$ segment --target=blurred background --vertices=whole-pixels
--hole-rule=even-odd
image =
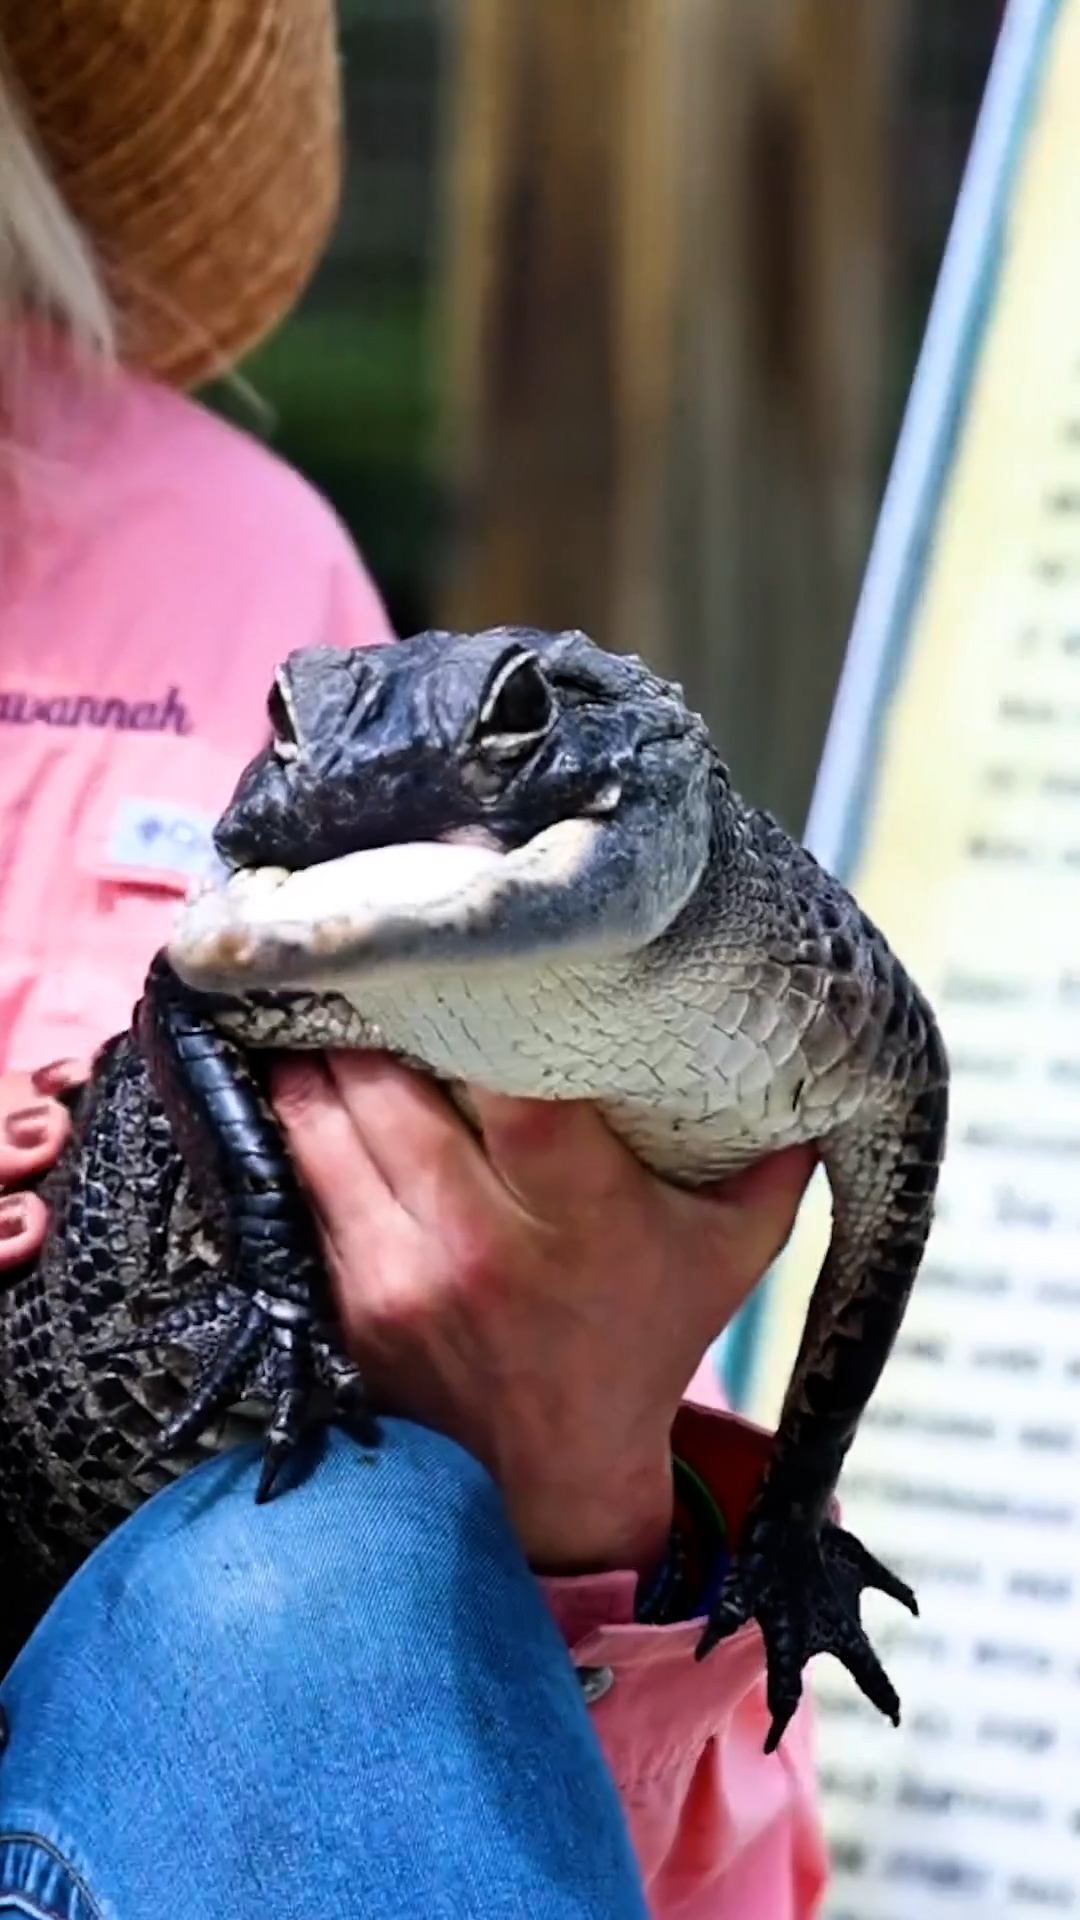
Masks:
[[[639,652],[680,681],[707,718],[745,794],[801,829],[879,500],[1002,11],[1001,0],[341,0],[348,118],[348,182],[336,243],[296,317],[244,369],[263,409],[235,390],[206,396],[276,446],[335,503],[380,585],[398,631],[508,623],[583,627],[605,645]]]

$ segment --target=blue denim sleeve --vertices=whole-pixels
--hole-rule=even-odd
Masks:
[[[245,1448],[201,1467],[149,1502],[98,1550],[63,1592],[0,1688],[9,1734],[0,1762],[0,1911],[79,1920],[380,1920],[613,1920],[646,1920],[646,1907],[618,1799],[590,1722],[580,1683],[539,1587],[521,1557],[496,1488],[479,1465],[448,1440],[392,1420],[374,1452],[333,1431],[322,1437],[304,1475],[267,1506],[254,1506],[258,1460]]]

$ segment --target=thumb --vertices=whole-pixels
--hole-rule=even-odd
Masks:
[[[779,1150],[704,1191],[704,1197],[717,1214],[716,1223],[725,1240],[725,1258],[731,1273],[743,1276],[749,1285],[755,1285],[784,1248],[791,1236],[804,1195],[818,1161],[814,1148],[802,1145]]]
[[[576,1207],[604,1202],[616,1187],[625,1187],[627,1169],[640,1174],[638,1164],[609,1128],[591,1102],[515,1098],[470,1087],[469,1102],[490,1165],[502,1183],[529,1213],[540,1220],[562,1217]]]

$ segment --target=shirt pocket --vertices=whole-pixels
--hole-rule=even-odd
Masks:
[[[242,771],[233,759],[201,742],[182,738],[152,741],[144,738],[122,739],[99,772],[83,808],[73,851],[77,870],[97,888],[101,908],[163,894],[175,899],[217,866],[212,840],[213,829]]]
[[[18,892],[24,912],[6,914],[0,953],[0,988],[10,1010],[11,1026],[6,1038],[0,1030],[0,1064],[33,1065],[60,1054],[89,1052],[128,1022],[152,955],[168,941],[181,901],[193,881],[214,868],[212,830],[241,772],[236,760],[194,738],[116,734],[73,742],[16,828],[20,836]]]

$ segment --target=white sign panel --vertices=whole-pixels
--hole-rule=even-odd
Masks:
[[[1080,0],[1010,8],[866,585],[809,830],[816,852],[843,873],[937,1007],[953,1063],[952,1127],[937,1224],[897,1349],[859,1432],[840,1489],[847,1524],[918,1590],[923,1615],[916,1623],[876,1595],[865,1616],[904,1705],[899,1733],[868,1709],[844,1671],[824,1661],[815,1670],[821,1761],[835,1872],[828,1920],[994,1920],[1080,1912]],[[748,1410],[775,1420],[827,1226],[827,1196],[820,1192],[767,1300]]]

